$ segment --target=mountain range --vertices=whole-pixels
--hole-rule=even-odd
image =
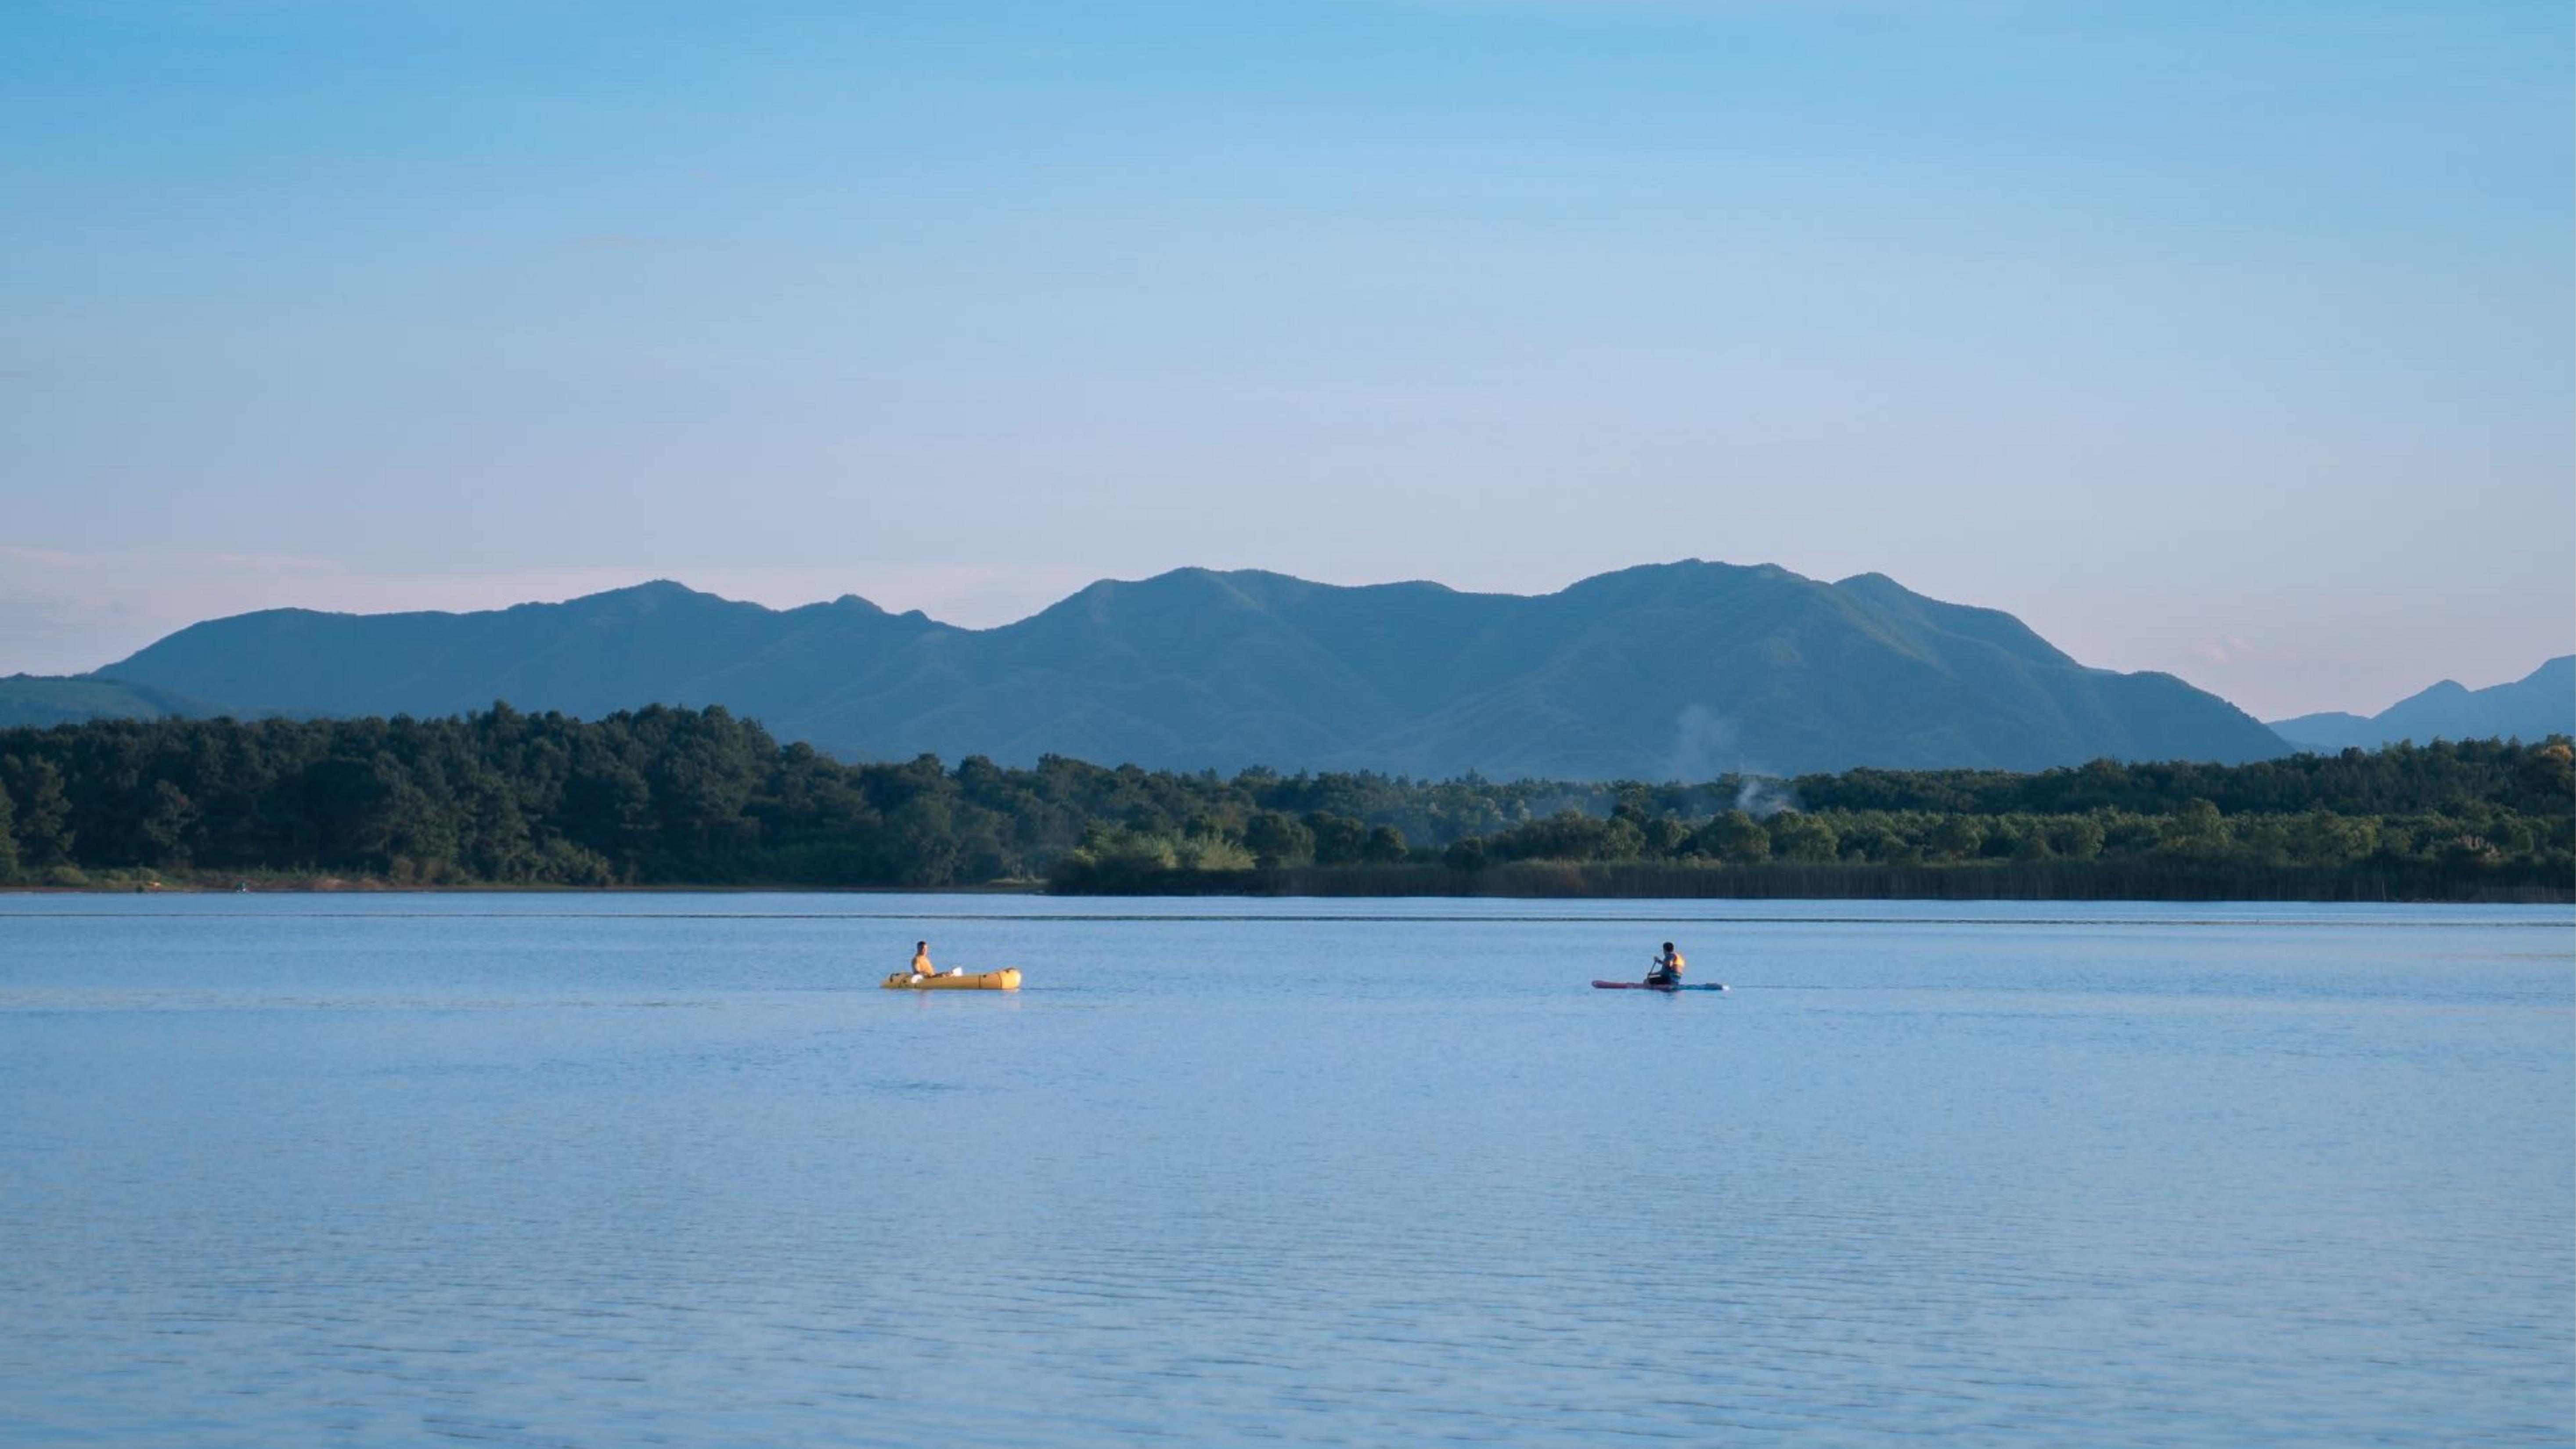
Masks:
[[[2576,734],[2576,654],[2551,659],[2520,680],[2473,691],[2446,679],[2370,717],[2341,712],[2316,713],[2273,722],[2272,728],[2290,743],[2305,749],[2329,751],[2352,747],[2372,749],[2404,739],[2422,743],[2438,738],[2518,737],[2529,742],[2553,734]]]
[[[1543,597],[1467,593],[1424,582],[1340,588],[1266,572],[1184,569],[1136,582],[1103,581],[1010,626],[969,631],[854,597],[781,611],[656,582],[567,601],[464,614],[345,615],[284,608],[194,624],[78,682],[126,686],[147,704],[213,700],[238,713],[442,715],[508,703],[589,717],[648,704],[724,705],[786,737],[858,759],[981,754],[1016,764],[1047,754],[1169,768],[1373,769],[1422,777],[1693,778],[1740,770],[1789,774],[1860,766],[2036,769],[2099,757],[2235,761],[2283,754],[2281,738],[2242,711],[2169,675],[2087,669],[2006,613],[1931,600],[1875,573],[1825,583],[1778,568],[1687,561],[1605,573]]]

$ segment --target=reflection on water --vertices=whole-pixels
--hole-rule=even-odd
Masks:
[[[1000,1445],[1728,1442],[2168,1445],[2567,1443],[2576,1409],[2576,1122],[2570,1119],[2575,927],[2564,910],[1675,903],[1071,902],[995,897],[0,898],[0,1442],[195,1446],[430,1442]],[[925,933],[943,964],[1026,969],[1021,995],[876,990]],[[1589,991],[1674,938],[1727,996]]]

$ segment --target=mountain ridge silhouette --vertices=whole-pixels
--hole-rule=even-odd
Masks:
[[[447,715],[506,700],[516,708],[592,716],[650,704],[723,705],[787,738],[862,759],[981,754],[1015,764],[1046,754],[1167,768],[1369,769],[1426,777],[1665,778],[1739,770],[1786,774],[1854,767],[2037,769],[2095,758],[2244,760],[2287,752],[2278,735],[2234,706],[2168,675],[2087,669],[2006,612],[1928,599],[1877,573],[1824,583],[1778,567],[1685,561],[1615,570],[1540,596],[1468,593],[1424,581],[1340,587],[1258,570],[1179,569],[1138,581],[1101,580],[1015,623],[977,630],[885,610],[856,595],[784,610],[719,598],[664,579],[566,601],[470,613],[339,614],[274,609],[193,624],[92,675],[252,712]]]

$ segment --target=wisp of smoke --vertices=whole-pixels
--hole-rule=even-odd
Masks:
[[[1674,743],[1668,755],[1668,778],[1687,781],[1708,780],[1731,774],[1738,778],[1735,808],[1762,819],[1799,806],[1794,792],[1785,782],[1765,775],[1758,765],[1745,759],[1734,722],[1697,703],[1685,707],[1677,716]]]
[[[1734,807],[1758,819],[1766,819],[1781,812],[1798,808],[1798,802],[1794,789],[1782,781],[1753,774],[1741,774]]]
[[[1668,754],[1667,778],[1684,781],[1707,780],[1730,771],[1737,753],[1737,733],[1731,721],[1696,703],[1685,707],[1677,717],[1674,742]]]

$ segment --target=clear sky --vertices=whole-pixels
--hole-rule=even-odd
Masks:
[[[2576,40],[2568,4],[2352,0],[1085,0],[664,4],[635,0],[17,0],[0,6],[0,671],[92,668],[194,618],[283,603],[357,609],[490,606],[664,576],[778,604],[851,593],[973,625],[1005,622],[1089,580],[1195,564],[1535,592],[1630,563],[1697,555],[1832,576],[1877,569],[1932,595],[2010,609],[2089,664],[2171,670],[2263,714],[2381,706],[2441,676],[2487,685],[2576,646]]]

